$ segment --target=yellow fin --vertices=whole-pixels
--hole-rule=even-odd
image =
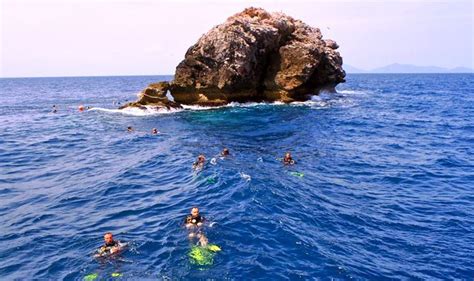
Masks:
[[[221,250],[221,248],[219,246],[212,244],[208,246],[208,249],[214,252],[222,251]]]

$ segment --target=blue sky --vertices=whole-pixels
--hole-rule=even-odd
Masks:
[[[185,52],[204,33],[230,16],[250,6],[261,7],[271,11],[280,11],[321,29],[324,37],[336,40],[340,46],[340,51],[346,64],[366,69],[374,68],[393,63],[440,66],[450,68],[460,66],[473,68],[473,40],[474,1],[430,1],[426,0],[368,1],[271,1],[265,0],[255,1],[235,0],[205,1],[173,0],[166,1],[136,0],[1,0],[0,77],[69,76],[100,75],[150,75],[173,74],[176,66],[183,58]]]

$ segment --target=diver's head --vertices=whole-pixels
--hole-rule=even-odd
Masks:
[[[133,130],[134,129],[130,126],[128,126],[127,128],[127,132],[128,130],[129,132]]]
[[[109,244],[113,243],[114,239],[113,241],[113,237],[112,233],[108,232],[104,234],[104,241],[106,245]]]
[[[290,152],[286,152],[285,157],[285,158],[290,159],[291,159],[291,153]]]
[[[198,217],[199,215],[199,209],[197,207],[193,207],[191,210],[191,213],[192,217]]]
[[[225,156],[230,154],[229,149],[228,148],[224,148],[222,152],[222,156],[223,154]]]
[[[158,134],[158,130],[155,128],[152,129],[152,134]]]
[[[198,157],[198,162],[201,163],[205,162],[205,156],[202,154],[201,153]]]

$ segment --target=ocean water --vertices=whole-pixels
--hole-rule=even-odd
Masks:
[[[273,104],[239,104],[213,109],[191,107],[177,112],[117,111],[117,103],[134,100],[137,93],[148,84],[171,77],[105,77],[0,79],[0,280],[83,280],[85,276],[96,273],[99,280],[208,280],[407,279],[472,279],[474,275],[474,74],[348,75],[347,83],[339,85],[337,94],[323,94],[308,102],[291,105]],[[198,206],[208,221],[205,231],[210,241],[222,248],[210,266],[193,266],[187,255],[191,246],[182,222],[192,206]],[[130,248],[115,259],[98,261],[91,256],[107,231],[113,232],[116,239],[130,243]],[[225,147],[230,149],[231,157],[208,162],[203,172],[194,173],[191,166],[198,154],[204,153],[209,161]],[[289,150],[298,164],[285,168],[278,159]],[[94,109],[79,113],[80,103]],[[161,132],[157,136],[149,133],[154,126]],[[51,113],[53,104],[58,106],[58,113]],[[131,134],[126,131],[128,125],[136,129]],[[121,273],[122,277],[111,277],[113,272]]]

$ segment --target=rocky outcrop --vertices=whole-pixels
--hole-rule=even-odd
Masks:
[[[254,101],[280,101],[287,102],[307,100],[312,95],[322,90],[333,90],[338,83],[344,82],[345,73],[342,67],[342,58],[336,50],[340,47],[332,40],[323,40],[319,29],[311,27],[300,21],[281,13],[270,13],[260,8],[247,8],[242,12],[228,18],[226,22],[213,28],[199,39],[197,43],[189,48],[184,59],[177,67],[173,81],[166,86],[177,104],[220,105],[235,101],[239,102]],[[153,92],[152,96],[163,97],[162,91],[150,85],[137,103],[141,105],[156,101],[152,98],[148,100],[148,92]]]
[[[170,88],[170,84],[167,82],[160,82],[151,84],[143,90],[138,94],[138,100],[134,102],[128,103],[119,108],[122,109],[128,107],[134,107],[145,108],[145,106],[149,107],[168,108],[166,109],[177,108],[181,108],[181,105],[175,102],[168,99],[167,94]]]

